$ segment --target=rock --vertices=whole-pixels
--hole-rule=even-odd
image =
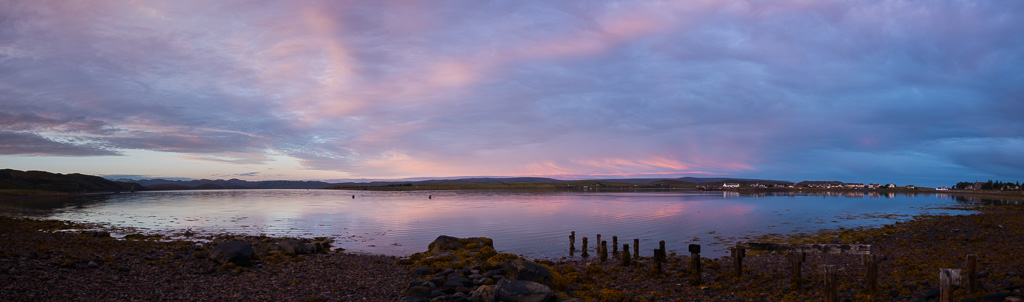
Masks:
[[[940,290],[937,288],[932,288],[928,290],[927,290],[923,296],[924,299],[926,300],[938,298],[940,294]]]
[[[1000,293],[995,293],[987,294],[982,297],[982,300],[987,301],[1003,301],[1007,298],[1013,295],[1011,294],[1013,293],[1003,292],[998,292]]]
[[[506,277],[509,279],[530,281],[549,284],[552,280],[550,271],[545,267],[538,264],[517,259],[508,261],[505,265],[507,272]]]
[[[425,267],[419,267],[415,269],[414,269],[412,274],[416,277],[425,276],[429,275],[433,270],[431,268]]]
[[[98,238],[107,238],[111,237],[111,233],[104,231],[82,231],[81,234]]]
[[[413,286],[409,287],[406,291],[406,297],[418,297],[427,299],[431,298],[431,289],[426,286],[419,285],[417,286]]]
[[[479,287],[475,290],[471,292],[470,296],[472,302],[495,302],[496,300],[495,285],[486,285]]]
[[[292,254],[296,255],[313,253],[315,250],[315,246],[312,244],[293,239],[283,239],[276,242],[276,248],[277,250],[288,254]]]
[[[503,275],[507,274],[507,271],[504,269],[494,269],[496,270],[487,271],[484,275],[484,277],[492,278],[497,275]]]
[[[435,289],[431,292],[430,297],[431,299],[447,295],[443,292]]]
[[[428,281],[428,282],[434,284],[435,289],[436,288],[439,288],[445,284],[445,280],[441,278],[433,278]]]
[[[505,279],[501,279],[495,287],[495,297],[497,301],[516,302],[545,302],[554,300],[554,296],[550,288],[542,284],[530,281]]]
[[[229,240],[219,244],[210,251],[210,258],[219,263],[226,263],[230,262],[242,266],[248,266],[254,254],[251,244],[243,241],[235,240]]]
[[[471,280],[472,280],[473,284],[478,285],[482,284],[485,279],[482,275],[477,274],[473,274],[467,277]]]
[[[436,238],[433,242],[428,245],[428,252],[431,254],[440,254],[448,251],[452,251],[470,248],[473,249],[478,249],[487,246],[493,248],[493,240],[485,237],[461,238],[442,235]]]
[[[97,262],[93,261],[89,261],[87,265],[90,268],[98,268],[100,266]]]
[[[137,240],[141,240],[146,239],[147,236],[143,234],[137,233],[132,233],[134,234],[129,234],[124,236],[123,238],[126,239]]]
[[[1020,297],[1012,296],[1008,297],[1007,297],[1003,300],[1006,302],[1024,302],[1024,298]]]
[[[455,275],[450,275],[442,287],[446,289],[452,288],[456,288],[461,286],[466,287],[473,285],[472,280],[471,280],[461,276]]]
[[[405,302],[429,302],[430,300],[420,297],[407,297],[402,301]]]

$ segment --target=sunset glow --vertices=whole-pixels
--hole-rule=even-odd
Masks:
[[[419,2],[415,1],[0,1],[0,168],[143,177],[342,180],[472,176],[536,176],[568,179],[618,177],[726,177],[892,183],[936,186],[985,179],[1017,179],[1024,174],[1024,85],[1024,3],[1013,1],[496,1]]]

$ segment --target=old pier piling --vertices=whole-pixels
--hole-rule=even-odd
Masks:
[[[627,244],[623,244],[623,248],[622,265],[625,266],[630,266],[631,262],[630,253],[626,252],[624,252],[629,250],[629,245]]]
[[[618,255],[618,245],[617,236],[613,236],[612,239],[612,249],[613,247],[612,254],[614,255]]]
[[[690,281],[691,285],[700,285],[701,281],[701,262],[700,258],[701,246],[697,244],[689,244],[688,249],[691,254],[691,279]]]

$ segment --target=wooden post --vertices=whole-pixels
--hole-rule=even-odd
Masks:
[[[571,233],[569,237],[570,243],[570,256],[572,256],[575,252],[575,231],[571,231]]]
[[[701,246],[697,244],[689,244],[688,249],[691,254],[691,276],[690,283],[695,286],[700,285],[701,281],[701,262],[700,258]]]
[[[824,281],[823,296],[825,302],[834,302],[838,301],[837,288],[837,269],[835,265],[826,265],[823,269]]]
[[[596,236],[595,244],[600,245],[601,241],[601,236],[602,235],[598,234]]]
[[[623,252],[622,261],[622,265],[625,266],[630,266],[631,264],[630,254],[627,252]],[[627,244],[623,244],[623,251],[628,251],[629,249],[629,245]]]
[[[606,262],[607,258],[608,258],[607,249],[607,241],[601,241],[599,249],[599,254],[600,262]]]
[[[588,257],[589,257],[588,250],[588,239],[587,237],[583,237],[582,240],[582,251],[581,256],[585,258]]]
[[[612,254],[614,255],[618,255],[618,247],[617,236],[613,236],[612,239],[612,248],[613,246]]]
[[[666,244],[664,240],[660,240],[662,241],[659,241],[659,249],[661,252],[661,256],[663,261],[666,261],[667,259],[666,248]]]
[[[737,278],[742,277],[742,261],[745,255],[745,250],[739,247],[730,248],[733,260],[735,273]]]
[[[940,302],[952,302],[953,285],[960,285],[961,276],[960,275],[960,269],[940,269]]]
[[[792,283],[792,290],[799,290],[802,280],[801,268],[802,264],[806,259],[806,253],[800,252],[794,252],[787,255],[792,265],[791,279]]]
[[[640,258],[639,253],[639,239],[634,239],[633,254],[633,258],[639,259]]]
[[[973,293],[977,292],[978,288],[978,279],[977,258],[977,254],[968,254],[967,257],[967,278],[968,292]]]
[[[868,293],[871,297],[875,297],[878,291],[877,287],[878,267],[878,256],[874,254],[866,255],[865,256],[867,260],[867,265],[866,288]]]
[[[657,249],[653,249],[654,255],[654,259],[653,257],[654,265],[654,269],[655,273],[660,275],[662,272],[662,264],[664,261],[661,255],[661,250]]]

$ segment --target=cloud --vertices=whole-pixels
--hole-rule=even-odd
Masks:
[[[32,133],[26,133],[0,130],[0,155],[28,155],[51,156],[98,156],[121,155],[118,152],[106,149],[101,146],[87,142],[83,142],[67,141],[68,142],[57,141]]]
[[[84,4],[42,1],[4,3],[0,13],[0,126],[5,136],[33,143],[6,147],[8,154],[126,154],[125,150],[151,150],[183,154],[187,160],[251,165],[268,164],[271,153],[296,158],[305,169],[335,171],[347,177],[405,177],[465,175],[663,175],[772,173],[798,176],[813,170],[832,175],[870,175],[869,167],[935,166],[951,178],[956,173],[1019,175],[1023,170],[1005,151],[1023,136],[1024,76],[1016,68],[1024,65],[1023,4],[944,1],[925,3],[890,0],[869,2],[747,1],[625,2],[614,1],[416,2],[360,1],[317,1],[135,2],[96,1]],[[857,159],[878,162],[858,168]]]

